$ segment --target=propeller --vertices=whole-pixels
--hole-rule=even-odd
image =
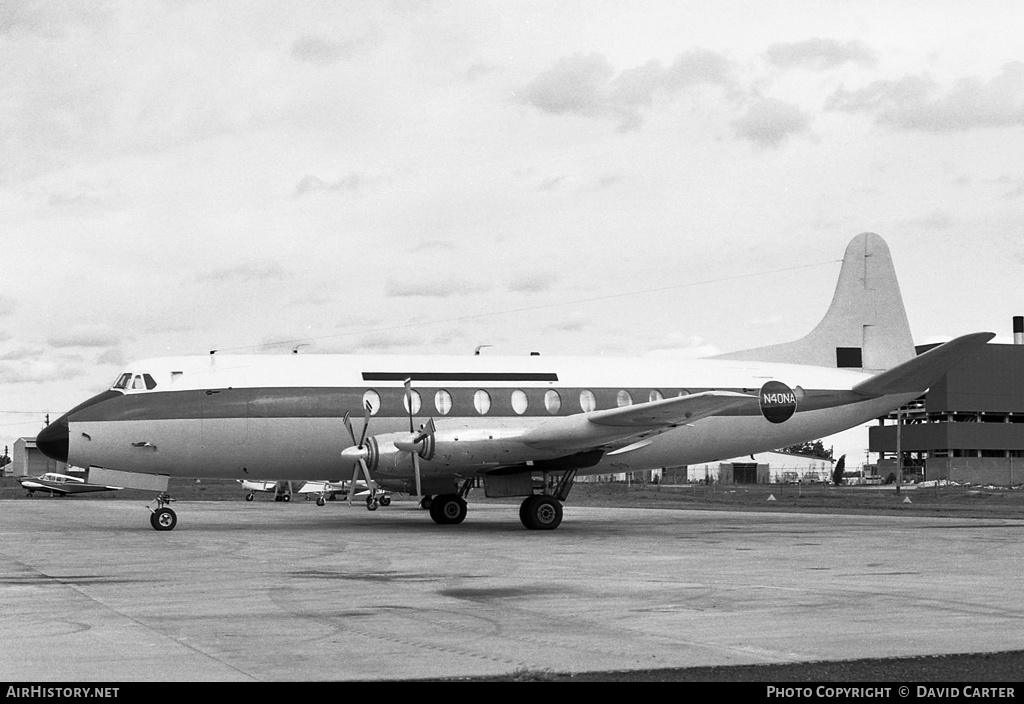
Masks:
[[[371,437],[367,439],[369,420],[372,410],[371,404],[367,400],[364,405],[365,409],[362,432],[357,442],[349,414],[345,414],[343,422],[352,440],[353,445],[346,448],[341,453],[342,459],[353,462],[353,474],[348,493],[348,502],[350,506],[355,490],[360,468],[369,489],[372,498],[376,495],[375,485],[370,475],[368,460],[376,466],[377,448],[376,441]]]
[[[409,432],[412,437],[411,441],[405,441],[399,440],[395,441],[396,447],[411,454],[415,479],[416,496],[422,496],[422,488],[420,458],[430,460],[434,453],[434,434],[435,430],[433,417],[422,429],[420,433],[416,434],[414,423],[412,381],[411,377],[405,380],[406,406],[409,413]]]

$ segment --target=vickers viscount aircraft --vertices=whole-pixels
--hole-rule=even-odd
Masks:
[[[917,356],[887,244],[876,234],[863,233],[848,245],[831,305],[818,326],[798,341],[694,360],[474,356],[220,355],[150,359],[132,364],[109,389],[75,407],[38,434],[37,447],[51,458],[90,467],[90,473],[139,488],[161,482],[151,523],[157,530],[171,530],[178,521],[166,493],[169,477],[287,480],[311,477],[364,479],[369,486],[422,496],[437,524],[460,524],[466,516],[468,491],[481,483],[487,496],[522,497],[520,520],[528,529],[555,529],[562,521],[563,507],[576,477],[699,463],[770,450],[830,435],[874,419],[921,395],[952,366],[995,336],[990,333],[970,333]],[[349,415],[363,418],[358,435]]]

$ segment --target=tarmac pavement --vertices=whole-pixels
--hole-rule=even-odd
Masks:
[[[153,531],[144,501],[77,498],[0,502],[0,680],[41,682],[394,680],[481,676],[527,671],[581,672],[1024,650],[1024,597],[1018,575],[1024,560],[1024,520],[647,509],[587,508],[566,504],[564,523],[554,532],[525,531],[518,520],[518,504],[474,503],[460,526],[439,526],[408,500],[372,512],[342,503],[211,501],[175,502],[179,525],[171,532]]]

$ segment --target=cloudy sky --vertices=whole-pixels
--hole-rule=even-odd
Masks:
[[[0,445],[37,432],[47,411],[55,416],[109,385],[130,359],[219,349],[243,352],[354,352],[467,354],[487,343],[492,354],[703,355],[795,339],[810,330],[827,307],[846,243],[862,230],[882,234],[892,250],[917,343],[988,329],[1010,343],[1012,315],[1024,313],[1024,6],[1018,2],[542,1],[310,1],[0,0]]]

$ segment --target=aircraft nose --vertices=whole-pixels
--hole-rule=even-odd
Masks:
[[[69,431],[66,417],[62,417],[44,428],[36,437],[36,447],[47,457],[64,463],[68,462],[69,448]]]
[[[109,400],[122,397],[120,392],[108,390],[93,397],[75,407],[47,426],[37,435],[36,446],[46,457],[62,462],[68,462],[69,454],[69,419],[85,409]]]

